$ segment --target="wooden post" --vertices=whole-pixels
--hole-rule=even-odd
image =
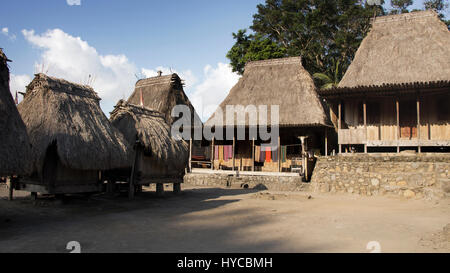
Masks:
[[[342,102],[340,101],[339,100],[338,111],[338,141],[339,139],[339,134],[342,127],[341,122],[342,122],[341,119],[342,118],[341,115]],[[338,143],[339,145],[339,154],[343,153],[342,152],[342,144]]]
[[[173,191],[176,195],[177,194],[181,193],[181,183],[174,183],[173,186]]]
[[[399,105],[399,101],[397,97],[396,99],[396,114],[397,128],[396,132],[397,148],[397,153],[401,152],[400,151],[400,149],[399,142],[401,133],[400,130],[400,119],[399,112],[400,110]]]
[[[214,170],[214,164],[215,148],[215,139],[213,136],[212,141],[211,156],[211,170]]]
[[[157,183],[156,186],[156,192],[157,196],[163,196],[164,194],[164,184],[162,183]]]
[[[365,140],[366,142],[364,145],[364,153],[367,153],[368,152],[367,147],[367,134],[368,136],[367,127],[367,105],[365,100],[363,103],[363,110],[364,126],[366,138]]]
[[[327,158],[328,154],[328,130],[326,126],[325,128],[325,155]]]
[[[233,165],[232,169],[234,172],[235,168],[235,136],[233,132],[233,142],[232,151],[233,149],[232,154],[232,161]]]
[[[420,96],[418,93],[417,100],[417,128],[418,146],[418,153],[421,153],[421,137],[420,126],[421,122],[420,117]]]
[[[191,136],[189,144],[189,172],[192,172],[192,136]]]
[[[8,199],[11,201],[13,200],[14,182],[13,179],[11,177],[7,177],[6,179],[6,183],[8,187],[9,193]]]
[[[256,171],[255,170],[255,140],[253,137],[252,142],[252,172]]]
[[[281,172],[281,140],[279,135],[278,137],[278,146],[277,150],[278,158],[278,172]]]

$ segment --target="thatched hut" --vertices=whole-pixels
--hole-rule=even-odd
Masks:
[[[25,175],[30,173],[32,163],[30,159],[31,152],[31,148],[25,125],[24,124],[16,107],[10,92],[9,81],[9,69],[7,63],[9,61],[0,47],[0,177],[19,175]]]
[[[230,126],[234,128],[245,127],[247,139],[243,141],[233,141],[229,139],[224,141],[214,141],[214,169],[238,169],[242,171],[258,171],[270,172],[291,171],[304,161],[296,162],[305,154],[306,150],[315,150],[316,154],[321,153],[326,153],[325,136],[329,123],[322,104],[319,100],[313,80],[308,72],[303,68],[300,57],[287,58],[250,62],[245,67],[245,71],[242,77],[209,120],[205,123],[206,127],[213,126],[222,113],[223,126]],[[249,139],[248,130],[252,127],[258,127],[271,124],[271,108],[274,104],[279,106],[279,128],[280,132],[279,139],[274,141],[279,144],[265,151],[261,150],[265,142],[260,139]],[[248,114],[243,118],[233,114],[234,119],[227,119],[227,109],[230,105],[247,107],[254,105],[260,114],[259,106],[267,106],[267,121],[258,117],[257,121],[252,123]],[[233,151],[231,157],[223,158],[221,150],[217,155],[217,149],[224,149],[231,145]],[[307,141],[302,144],[298,137],[307,137]],[[267,156],[257,157],[265,152]]]
[[[21,184],[23,189],[28,191],[55,194],[90,192],[98,191],[102,185],[100,171],[118,168],[127,167],[131,157],[130,148],[121,133],[112,126],[100,107],[99,103],[100,99],[94,90],[90,87],[72,83],[61,79],[53,78],[43,74],[37,74],[33,80],[28,86],[23,101],[17,106],[27,128],[32,146],[33,158],[35,162],[32,176],[26,178]]]
[[[186,95],[183,89],[183,82],[177,74],[175,73],[163,76],[161,72],[159,72],[159,76],[144,79],[137,81],[134,92],[132,93],[127,102],[136,105],[141,105],[141,97],[142,99],[142,106],[149,108],[164,114],[165,119],[168,124],[171,125],[177,119],[171,116],[172,110],[176,105],[187,105],[191,111],[191,121],[200,120],[192,104]]]
[[[171,136],[171,131],[170,126],[166,123],[164,114],[145,107],[135,105],[122,100],[118,102],[110,116],[111,122],[124,136],[126,140],[131,146],[135,145],[135,158],[129,162],[130,170],[133,165],[134,185],[140,185],[174,183],[174,189],[179,190],[187,164],[188,156],[188,145],[183,139],[177,140]]]
[[[447,27],[439,18],[435,11],[421,11],[411,13],[378,17],[372,22],[372,28],[358,50],[352,63],[345,74],[338,88],[320,91],[320,95],[325,98],[330,106],[330,114],[337,130],[340,151],[379,152],[379,151],[392,152],[407,149],[434,151],[450,151],[450,113],[448,105],[450,105],[450,33]]]

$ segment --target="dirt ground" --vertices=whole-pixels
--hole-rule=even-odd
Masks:
[[[62,202],[49,197],[41,197],[36,201],[31,200],[28,193],[16,192],[14,202],[7,201],[7,191],[4,184],[0,184],[0,252],[69,252],[66,248],[68,241],[79,241],[82,252],[299,252],[371,252],[367,248],[368,242],[377,241],[383,252],[450,252],[450,237],[442,231],[450,221],[450,201],[430,202],[419,200],[407,200],[396,197],[363,197],[351,195],[303,193],[283,193],[234,188],[216,188],[184,187],[181,195],[173,195],[168,188],[165,197],[158,198],[153,189],[147,189],[133,201],[129,201],[125,193],[119,196],[94,195],[90,197],[72,196]]]

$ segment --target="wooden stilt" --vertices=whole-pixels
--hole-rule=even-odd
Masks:
[[[174,183],[173,186],[173,191],[176,195],[177,194],[181,193],[181,183]]]
[[[156,192],[157,196],[163,196],[164,194],[164,184],[160,183],[157,183],[156,186]]]
[[[11,202],[13,199],[14,184],[14,180],[10,177],[7,177],[7,180],[6,180],[9,192],[8,198]]]
[[[420,97],[418,93],[417,98],[417,128],[418,146],[418,153],[421,153],[421,132],[420,128],[421,124],[420,113]]]
[[[252,142],[252,170],[254,173],[255,169],[255,140],[253,137]]]
[[[397,153],[401,152],[400,151],[400,148],[399,143],[401,135],[400,128],[400,119],[399,112],[400,110],[399,105],[399,101],[397,97],[396,99],[396,116],[397,128],[396,133],[397,149]]]
[[[281,151],[280,153],[281,147],[281,143],[280,136],[278,136],[278,145],[277,149],[278,159],[278,172],[281,172]]]
[[[364,153],[366,153],[368,152],[367,145],[367,137],[368,133],[367,124],[367,105],[365,100],[363,103],[363,113],[364,125],[365,135],[365,139],[366,143],[364,145]]]
[[[232,151],[233,149],[232,154],[232,159],[233,165],[232,169],[234,172],[235,168],[235,137],[233,133],[233,142]]]
[[[327,158],[328,154],[328,130],[325,126],[325,155]]]
[[[341,114],[342,110],[342,105],[341,100],[338,105],[338,141],[339,139],[340,130],[342,129],[342,126],[341,122],[342,124],[341,118],[342,118]],[[339,154],[343,153],[342,152],[342,144],[339,143]]]
[[[212,140],[211,155],[211,170],[214,170],[214,164],[215,148],[215,139],[213,136]]]
[[[192,172],[192,143],[193,145],[192,141],[192,137],[191,136],[189,143],[189,172]]]

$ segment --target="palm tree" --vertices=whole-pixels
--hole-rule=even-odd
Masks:
[[[330,76],[326,73],[314,73],[313,76],[316,79],[320,80],[323,84],[320,89],[329,89],[337,87],[341,79],[341,75],[339,67],[340,63],[338,59],[335,63],[334,59],[333,62],[332,71],[330,71],[332,75],[333,76]]]

